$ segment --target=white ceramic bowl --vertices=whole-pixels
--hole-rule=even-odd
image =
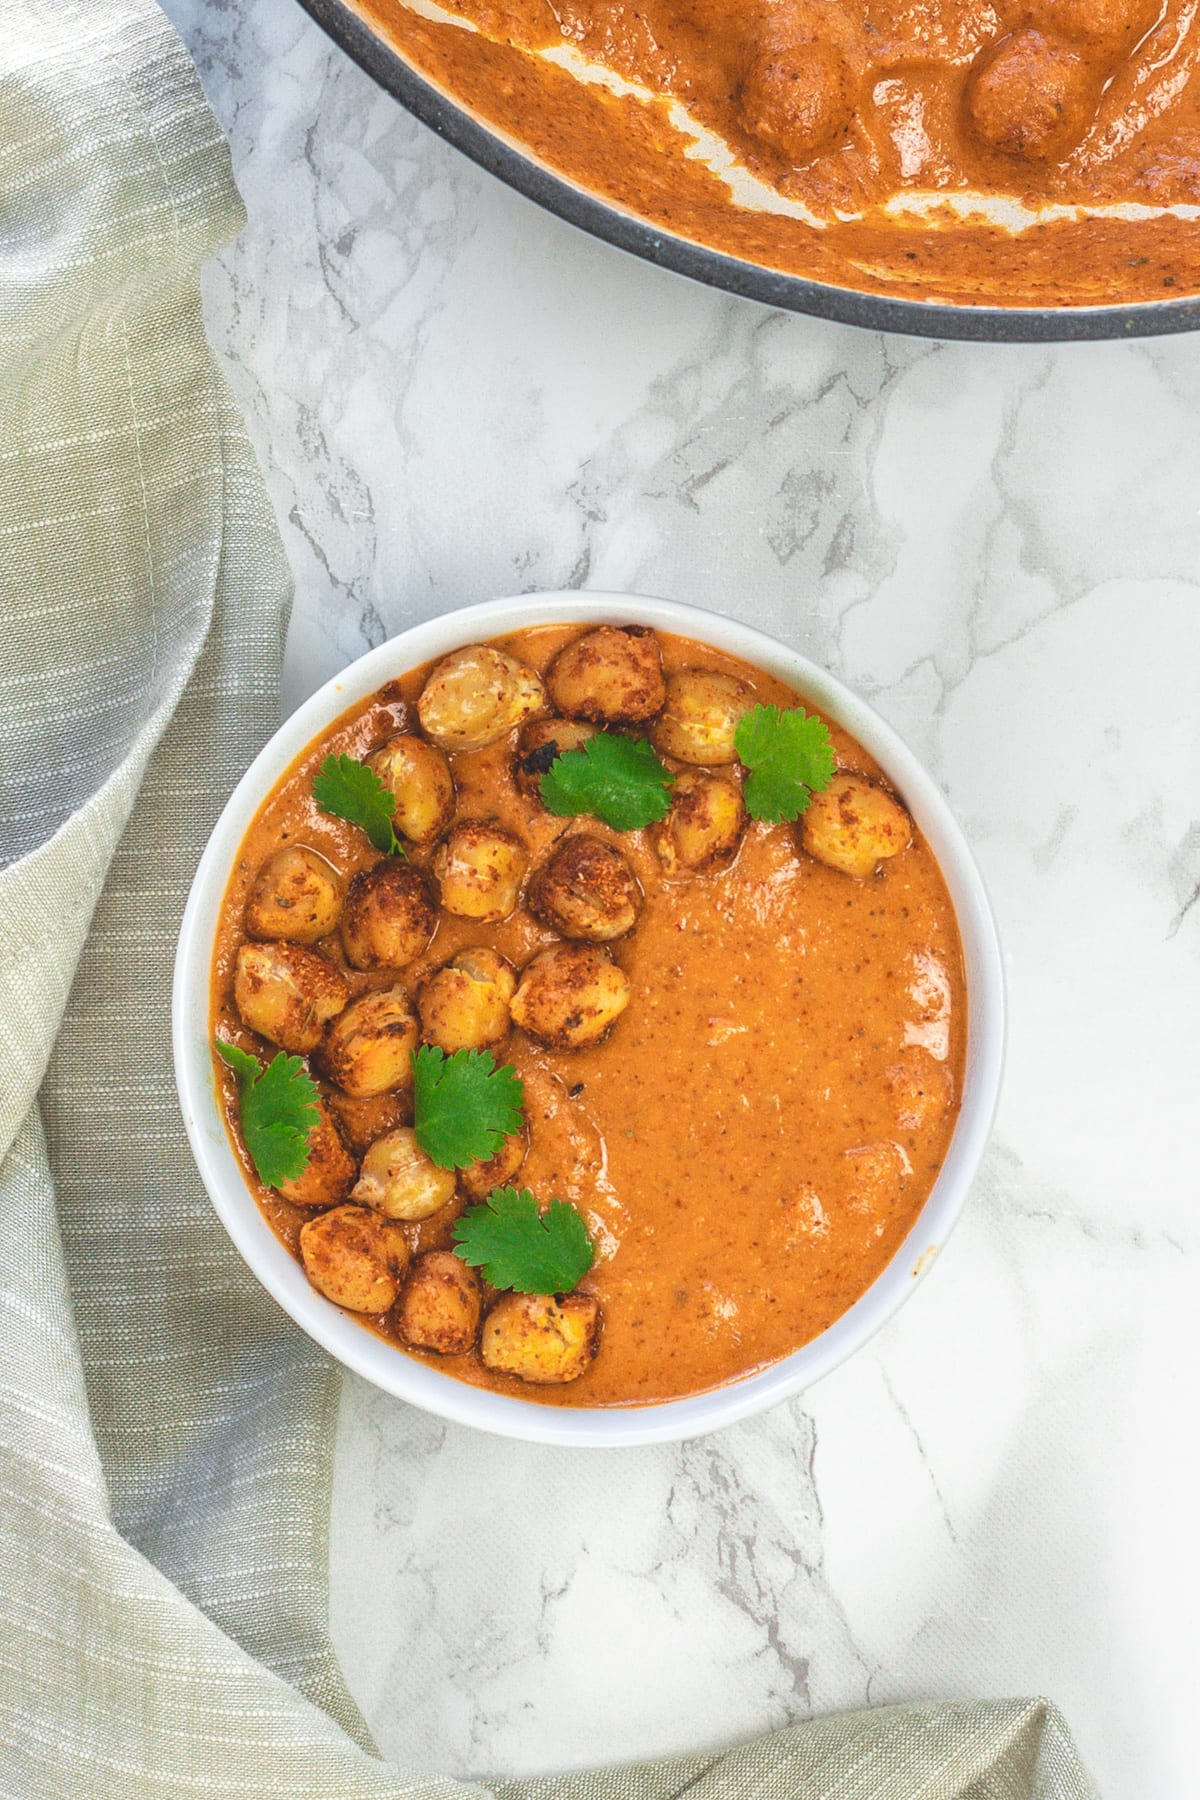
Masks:
[[[173,1039],[177,1082],[188,1136],[202,1177],[223,1225],[259,1280],[297,1323],[341,1362],[385,1391],[450,1420],[531,1441],[592,1446],[615,1446],[694,1437],[764,1409],[810,1385],[864,1343],[901,1305],[934,1261],[961,1209],[986,1142],[997,1096],[1003,1055],[1004,1003],[1001,959],[992,913],[974,859],[942,793],[894,732],[855,695],[786,646],[726,617],[670,601],[621,595],[565,592],[491,601],[414,627],[356,661],[296,710],[264,748],[233,792],[200,861],[182,923],[174,978]],[[618,1409],[587,1409],[506,1397],[467,1385],[404,1354],[319,1295],[265,1221],[239,1170],[219,1109],[208,1032],[210,967],[219,909],[238,847],[262,801],[298,755],[342,713],[389,680],[456,647],[528,626],[558,622],[637,623],[698,639],[760,666],[840,723],[867,748],[901,793],[942,868],[956,911],[965,957],[969,1007],[966,1071],[960,1116],[946,1160],[923,1210],[888,1266],[854,1305],[817,1338],[777,1364],[713,1392],[662,1404]]]

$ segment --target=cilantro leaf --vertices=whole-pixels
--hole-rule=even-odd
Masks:
[[[618,831],[636,830],[665,817],[669,809],[669,790],[675,779],[658,758],[648,741],[600,732],[577,749],[560,754],[539,781],[541,797],[548,810],[559,817],[588,813]]]
[[[404,849],[396,835],[392,821],[395,804],[393,795],[379,777],[365,764],[347,755],[331,756],[325,758],[313,782],[313,794],[321,810],[363,828],[375,849],[386,855],[404,855]]]
[[[837,767],[832,742],[826,725],[820,718],[806,714],[801,707],[784,711],[772,706],[756,706],[742,716],[735,734],[735,748],[748,773],[744,788],[744,800],[751,816],[771,824],[795,820],[806,810],[814,794],[828,786]]]
[[[455,1252],[473,1267],[482,1268],[486,1280],[494,1287],[526,1293],[559,1294],[571,1292],[593,1263],[595,1252],[581,1214],[573,1205],[554,1198],[543,1214],[530,1190],[509,1187],[495,1190],[484,1203],[467,1209],[454,1224]]]
[[[520,1130],[523,1118],[524,1086],[510,1065],[497,1066],[488,1051],[460,1050],[449,1056],[434,1046],[424,1044],[413,1054],[414,1090],[414,1131],[421,1148],[443,1169],[459,1168],[490,1159],[500,1148],[505,1138]]]
[[[318,1092],[298,1057],[278,1052],[265,1068],[257,1057],[219,1039],[214,1042],[219,1055],[238,1077],[240,1130],[247,1151],[261,1180],[270,1188],[300,1177],[309,1164],[311,1134],[319,1119]]]

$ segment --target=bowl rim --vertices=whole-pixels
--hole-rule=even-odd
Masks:
[[[891,726],[838,680],[780,641],[725,615],[671,600],[603,592],[553,591],[484,601],[411,626],[348,665],[295,710],[265,744],[236,785],[209,837],[195,873],[180,928],[172,993],[172,1040],[177,1088],[191,1150],[216,1213],[254,1275],[297,1324],[345,1366],[387,1392],[450,1421],[527,1441],[605,1447],[693,1438],[763,1410],[811,1385],[875,1335],[924,1277],[961,1212],[988,1138],[998,1097],[1005,1039],[1005,998],[1001,953],[993,914],[976,861],[942,791]],[[262,1215],[232,1149],[219,1105],[208,1032],[210,966],[218,913],[237,851],[262,800],[306,747],[337,717],[392,678],[465,644],[542,623],[595,624],[641,624],[692,638],[742,657],[782,679],[851,731],[894,781],[938,861],[955,909],[965,960],[968,998],[968,1042],[962,1106],[950,1148],[925,1205],[888,1265],[859,1299],[822,1334],[777,1363],[708,1393],[636,1407],[590,1409],[519,1399],[467,1384],[409,1356],[319,1295]]]
[[[864,328],[926,338],[998,343],[1087,341],[1168,335],[1200,328],[1200,295],[1114,306],[1030,307],[963,306],[943,301],[903,300],[823,283],[742,260],[673,233],[593,193],[534,157],[497,129],[483,123],[405,60],[401,53],[344,0],[299,0],[300,5],[341,49],[412,114],[475,163],[535,203],[592,236],[676,274],[766,305]]]

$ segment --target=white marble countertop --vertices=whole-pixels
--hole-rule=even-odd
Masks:
[[[933,767],[970,832],[992,889],[1006,946],[1013,1012],[1005,1092],[986,1171],[937,1271],[875,1344],[796,1403],[703,1442],[630,1453],[557,1454],[447,1428],[349,1380],[343,1409],[333,1526],[332,1623],[350,1682],[385,1750],[421,1764],[467,1774],[535,1771],[727,1741],[823,1710],[918,1697],[1046,1693],[1062,1704],[1107,1800],[1195,1800],[1198,1560],[1197,1156],[1200,920],[1200,339],[1038,349],[950,346],[879,337],[764,311],[653,270],[543,214],[453,153],[373,87],[287,0],[168,0],[231,139],[251,224],[207,281],[208,321],[265,466],[298,585],[287,672],[292,702],[368,645],[419,617],[497,593],[574,584],[662,594],[741,614],[788,639],[867,695]]]

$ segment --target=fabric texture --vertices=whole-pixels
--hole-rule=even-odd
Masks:
[[[724,1754],[487,1788],[387,1766],[376,1756],[331,1654],[326,1628],[329,1483],[340,1372],[260,1290],[225,1238],[190,1163],[174,1093],[169,1048],[170,977],[176,933],[197,856],[232,784],[275,724],[288,576],[253,455],[203,339],[197,270],[243,221],[226,151],[185,53],[152,0],[0,0],[0,358],[0,1318],[0,1796],[9,1797],[262,1796],[643,1800],[824,1796],[852,1800],[1088,1800],[1094,1794],[1057,1712],[1041,1700],[892,1709],[812,1722]]]

